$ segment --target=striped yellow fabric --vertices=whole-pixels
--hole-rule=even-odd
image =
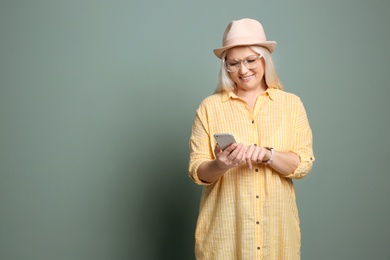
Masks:
[[[226,92],[208,97],[200,104],[195,117],[190,138],[190,151],[189,174],[195,183],[204,185],[195,235],[196,239],[195,253],[198,260],[227,260],[240,259],[244,260],[261,259],[283,260],[288,259],[300,259],[300,226],[292,179],[302,178],[311,170],[314,159],[312,148],[312,135],[303,104],[297,96],[280,90],[269,89],[258,97],[254,110],[250,110],[246,103],[231,92]],[[255,144],[265,147],[272,147],[277,151],[287,152],[292,151],[300,157],[301,162],[295,172],[289,176],[283,177],[268,166],[263,164],[256,164],[251,171],[245,164],[228,171],[215,183],[204,183],[197,177],[197,169],[202,162],[215,159],[213,151],[216,143],[213,134],[226,132],[233,133],[237,142],[246,145]]]

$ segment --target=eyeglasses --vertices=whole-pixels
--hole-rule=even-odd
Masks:
[[[225,60],[223,61],[226,69],[228,72],[232,73],[237,72],[240,68],[241,70],[241,63],[243,63],[246,68],[249,69],[256,69],[259,63],[259,59],[260,59],[264,56],[260,55],[251,55],[243,59],[231,59]]]

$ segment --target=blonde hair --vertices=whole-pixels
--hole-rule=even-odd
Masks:
[[[264,74],[265,82],[268,88],[273,88],[283,90],[283,86],[277,74],[271,55],[267,49],[263,47],[257,46],[249,46],[252,50],[258,54],[262,55],[265,62],[265,72]],[[219,75],[219,80],[218,85],[214,93],[221,93],[225,91],[231,91],[235,89],[236,85],[231,79],[229,74],[225,68],[224,61],[226,57],[226,50],[222,56],[221,61],[221,65]]]

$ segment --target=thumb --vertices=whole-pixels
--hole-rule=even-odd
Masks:
[[[217,143],[214,149],[214,153],[217,154],[221,153],[222,151],[222,150],[218,144]]]

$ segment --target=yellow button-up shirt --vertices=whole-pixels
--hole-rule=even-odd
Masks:
[[[240,259],[244,260],[261,259],[283,260],[288,259],[300,259],[300,243],[301,239],[298,214],[294,189],[292,178],[301,179],[311,170],[314,159],[312,148],[312,134],[304,107],[300,99],[295,95],[276,89],[269,89],[258,97],[253,112],[247,104],[232,92],[224,92],[207,97],[199,106],[193,124],[190,140],[190,151],[189,174],[195,183],[204,185],[195,235],[195,252],[197,259],[212,260],[227,260]],[[264,164],[256,164],[251,171],[245,163],[229,170],[215,183],[206,183],[198,178],[197,171],[199,165],[203,162],[215,159],[214,148],[216,144],[213,134],[228,132],[233,134],[237,142],[246,145],[256,144],[263,147],[273,147],[276,151],[285,152],[294,152],[299,156],[301,161],[299,167],[290,175],[284,178],[269,166]]]

